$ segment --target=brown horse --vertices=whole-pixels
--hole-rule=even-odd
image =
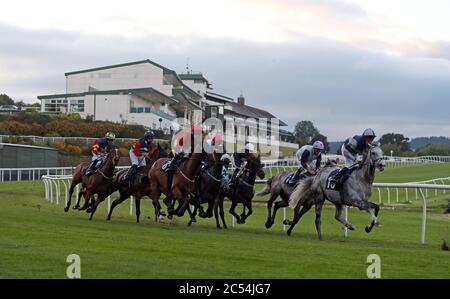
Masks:
[[[86,210],[91,213],[90,220],[91,220],[99,203],[103,201],[108,196],[114,192],[117,188],[114,183],[114,170],[120,158],[120,154],[117,147],[109,149],[104,162],[97,172],[89,176],[85,176],[83,173],[86,167],[82,164],[77,167],[71,185],[69,192],[69,199],[64,210],[67,212],[70,206],[74,187],[79,183],[80,172],[81,174],[81,181],[84,190],[80,191],[76,205],[79,210]],[[83,206],[79,208],[79,201],[82,193],[84,193],[85,201]],[[89,203],[90,199],[95,194],[97,194],[97,199],[90,206]]]
[[[223,167],[228,168],[230,162],[229,160],[221,161],[222,153],[215,152],[212,154],[208,154],[207,165],[196,179],[196,183],[195,196],[191,198],[191,203],[194,207],[194,211],[192,212],[188,209],[191,218],[187,226],[190,226],[194,221],[198,210],[200,218],[208,218],[212,217],[213,208],[222,186],[222,175]],[[205,203],[209,204],[206,213],[201,205]]]
[[[71,200],[74,189],[77,185],[81,183],[82,185],[81,189],[80,190],[77,195],[77,198],[76,205],[72,208],[75,209],[81,210],[79,205],[81,198],[82,195],[85,195],[86,187],[86,186],[83,182],[83,178],[85,170],[88,168],[91,162],[83,162],[78,165],[74,170],[74,171],[69,192],[69,201],[65,208],[64,209],[65,212],[68,212],[70,205]]]
[[[173,214],[177,214],[179,217],[183,216],[189,205],[190,197],[194,191],[195,185],[195,178],[199,172],[201,167],[201,163],[205,155],[203,151],[199,153],[196,151],[183,159],[180,166],[179,165],[173,174],[171,189],[168,186],[168,174],[161,169],[162,165],[167,162],[170,158],[162,158],[156,161],[150,169],[148,176],[150,179],[151,199],[158,212],[158,217],[165,216],[159,203],[159,199],[162,193],[166,195],[164,202],[168,207],[169,218],[171,218]],[[179,202],[179,206],[174,211],[174,204],[177,200]]]
[[[126,174],[128,170],[127,169],[121,170],[116,174],[115,179],[115,183],[120,193],[120,197],[112,202],[107,218],[107,220],[110,220],[113,211],[116,206],[124,201],[131,196],[134,196],[135,200],[136,210],[136,222],[139,223],[140,211],[140,201],[142,197],[146,196],[150,197],[150,187],[148,175],[149,170],[156,160],[168,156],[167,152],[158,144],[156,149],[152,153],[148,155],[148,160],[146,166],[139,168],[137,172],[133,182],[130,187],[128,180],[121,180]],[[156,205],[155,207],[155,214],[157,215]]]
[[[233,186],[227,190],[223,189],[220,193],[217,201],[215,205],[215,215],[217,228],[220,228],[217,209],[220,209],[220,214],[224,227],[226,227],[223,210],[223,202],[225,197],[231,200],[230,214],[234,216],[239,224],[244,224],[246,220],[252,213],[252,199],[254,195],[254,186],[257,175],[261,180],[265,176],[262,163],[259,155],[256,157],[249,158],[242,174],[236,178]],[[240,216],[236,214],[235,209],[239,203],[242,203],[244,207],[241,215]],[[244,213],[246,208],[248,209],[248,214]]]

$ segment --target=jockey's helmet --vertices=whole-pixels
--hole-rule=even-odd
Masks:
[[[154,138],[154,134],[153,131],[149,130],[145,132],[144,137],[145,139],[150,140]]]
[[[364,131],[362,136],[364,137],[368,137],[375,138],[376,136],[374,130],[373,130],[369,128]]]
[[[105,136],[107,140],[111,140],[111,141],[115,140],[116,137],[114,133],[110,131],[106,133]]]
[[[245,151],[248,152],[253,152],[255,151],[254,146],[252,143],[247,143],[245,146]]]
[[[315,141],[313,144],[313,148],[316,149],[320,150],[324,150],[324,144],[320,141]]]

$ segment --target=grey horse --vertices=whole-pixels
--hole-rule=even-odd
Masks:
[[[291,195],[295,188],[295,186],[290,185],[285,182],[288,176],[294,174],[291,172],[283,172],[274,176],[267,181],[266,186],[263,190],[256,194],[258,196],[263,196],[269,194],[271,194],[267,202],[268,216],[265,225],[266,228],[271,228],[275,221],[276,214],[278,209],[289,206],[289,199]],[[312,200],[302,202],[302,214],[306,213],[310,209],[314,203]],[[310,176],[303,174],[298,178],[301,180]],[[273,204],[278,197],[282,199]],[[272,212],[272,207],[274,204],[273,210]]]
[[[288,235],[301,217],[300,208],[304,202],[313,199],[315,205],[316,217],[315,223],[318,236],[320,240],[322,239],[321,228],[321,214],[323,205],[326,199],[333,203],[336,208],[335,219],[342,223],[347,229],[354,230],[354,226],[342,217],[342,210],[344,205],[356,207],[369,213],[371,217],[371,223],[365,227],[365,232],[370,232],[374,226],[381,226],[377,218],[379,207],[377,204],[369,202],[371,195],[371,191],[375,176],[375,170],[383,171],[385,166],[383,158],[383,153],[380,147],[379,143],[374,143],[363,156],[363,159],[339,191],[329,189],[329,175],[338,168],[336,164],[331,164],[324,168],[314,177],[307,178],[301,181],[297,187],[291,195],[289,203],[290,207],[294,208],[294,218],[288,231]]]

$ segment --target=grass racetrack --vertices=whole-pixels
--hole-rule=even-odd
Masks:
[[[81,278],[366,278],[367,260],[368,254],[378,254],[381,259],[381,278],[450,278],[450,252],[439,249],[443,240],[449,241],[450,216],[442,213],[450,197],[450,191],[428,200],[428,210],[426,244],[420,244],[421,220],[421,204],[411,196],[412,202],[392,207],[383,207],[378,217],[383,227],[375,229],[368,235],[363,228],[369,221],[369,214],[353,209],[349,209],[349,219],[357,229],[344,238],[341,225],[334,219],[334,209],[330,205],[324,209],[322,220],[323,241],[319,241],[316,236],[313,210],[307,213],[295,228],[291,237],[286,235],[281,226],[281,210],[274,226],[268,231],[264,226],[267,213],[265,205],[256,206],[246,224],[231,227],[231,219],[226,208],[227,230],[216,230],[214,219],[200,219],[191,227],[187,227],[187,217],[155,223],[153,207],[146,198],[142,203],[141,223],[135,223],[135,216],[129,216],[129,200],[116,208],[110,222],[105,221],[107,205],[103,202],[99,207],[93,221],[88,221],[87,213],[71,210],[67,213],[63,213],[63,204],[55,205],[44,200],[43,182],[13,182],[0,184],[0,278],[66,278],[67,255],[75,253],[81,257]],[[416,181],[450,176],[450,163],[389,168],[383,173],[377,173],[377,182],[397,182]],[[292,214],[292,210],[287,209],[288,219]]]

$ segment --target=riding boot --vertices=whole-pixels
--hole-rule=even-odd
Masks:
[[[304,167],[299,167],[301,168],[298,168],[294,175],[291,178],[288,182],[288,185],[292,186],[296,183],[300,176],[300,175],[304,169],[302,168]]]
[[[175,154],[175,155],[170,162],[170,163],[167,167],[165,171],[170,173],[174,171],[176,166],[177,164],[178,166],[178,161],[180,160],[182,155],[180,154]]]
[[[342,184],[348,178],[350,173],[350,169],[346,167],[344,167],[335,175],[333,179],[339,184]]]
[[[99,160],[94,160],[86,170],[85,172],[85,176],[86,174],[87,176],[93,173],[95,169],[96,165],[98,161]]]
[[[134,179],[134,177],[136,173],[138,167],[136,166],[138,165],[133,164],[129,169],[127,173],[124,177],[123,180],[129,180],[127,181],[132,182]]]

